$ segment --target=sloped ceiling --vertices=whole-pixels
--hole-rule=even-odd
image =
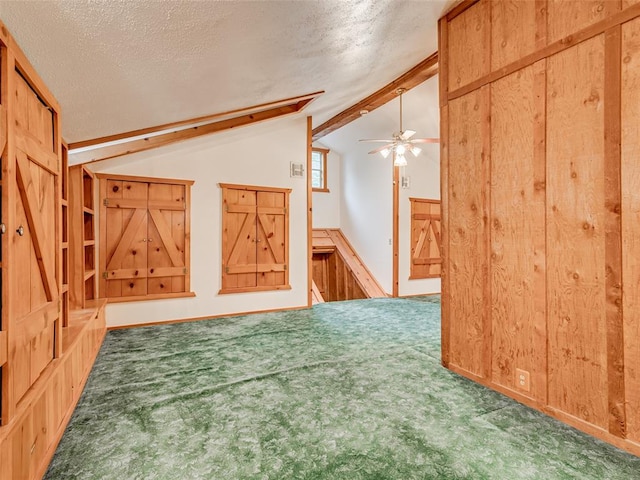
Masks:
[[[304,111],[318,125],[407,71],[437,49],[437,19],[454,0],[332,0],[310,1],[284,0],[254,1],[61,0],[43,1],[11,1],[1,0],[0,17],[63,107],[63,136],[69,143],[254,105],[322,90],[326,92]]]

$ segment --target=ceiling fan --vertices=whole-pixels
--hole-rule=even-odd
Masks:
[[[386,144],[367,153],[371,154],[380,153],[384,158],[388,157],[390,153],[394,153],[394,166],[403,166],[407,165],[405,154],[410,151],[416,158],[422,150],[417,144],[426,143],[439,143],[439,138],[419,138],[411,139],[416,132],[412,130],[403,130],[402,117],[402,94],[407,90],[399,87],[396,91],[399,97],[400,113],[400,127],[398,132],[393,133],[392,139],[363,139],[359,142],[381,142]]]

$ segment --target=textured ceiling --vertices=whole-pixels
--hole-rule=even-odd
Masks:
[[[323,90],[327,91],[303,112],[312,115],[315,127],[402,74],[437,49],[437,20],[453,0],[345,0],[227,1],[89,0],[12,1],[0,0],[0,17],[63,107],[63,138],[73,142],[244,107]]]

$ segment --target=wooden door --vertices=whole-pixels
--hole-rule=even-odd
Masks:
[[[441,228],[440,201],[434,200],[411,198],[411,260],[410,279],[440,277],[442,260],[440,252],[441,238]]]
[[[102,204],[106,209],[105,219],[106,243],[102,250],[105,254],[105,258],[100,260],[105,267],[102,280],[104,286],[102,290],[107,298],[129,297],[147,295],[147,237],[148,221],[147,204],[149,188],[147,183],[142,182],[107,179],[105,197]]]
[[[176,293],[187,292],[189,287],[187,278],[186,253],[185,243],[186,237],[186,186],[160,183],[149,183],[148,190],[147,259],[147,295],[162,295],[170,293]]]
[[[55,355],[55,339],[56,323],[61,319],[56,275],[57,247],[57,189],[56,178],[59,167],[55,146],[54,115],[20,75],[15,71],[12,84],[16,86],[15,130],[17,147],[10,168],[10,191],[16,192],[16,196],[9,208],[13,209],[14,226],[10,225],[9,238],[11,255],[8,260],[8,269],[12,272],[11,299],[11,317],[14,341],[10,357],[13,399],[17,402],[34,383]]]
[[[287,267],[286,261],[287,255],[287,221],[286,192],[258,191],[257,196],[256,240],[257,250],[257,285],[264,287],[273,287],[287,283],[286,275]]]
[[[222,290],[233,289],[233,290],[257,287],[256,211],[258,195],[257,191],[223,188],[223,212],[222,216],[223,228],[223,235],[222,248],[223,252],[222,267],[223,271],[222,282]]]
[[[222,287],[219,293],[228,293],[245,291],[281,289],[290,288],[288,284],[288,196],[291,190],[266,187],[253,187],[238,185],[221,184],[223,205],[222,222]]]

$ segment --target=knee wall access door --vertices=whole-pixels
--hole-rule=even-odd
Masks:
[[[143,300],[181,296],[190,296],[189,267],[189,205],[191,181],[97,174],[100,181],[101,213],[100,224],[100,296],[113,301]]]

